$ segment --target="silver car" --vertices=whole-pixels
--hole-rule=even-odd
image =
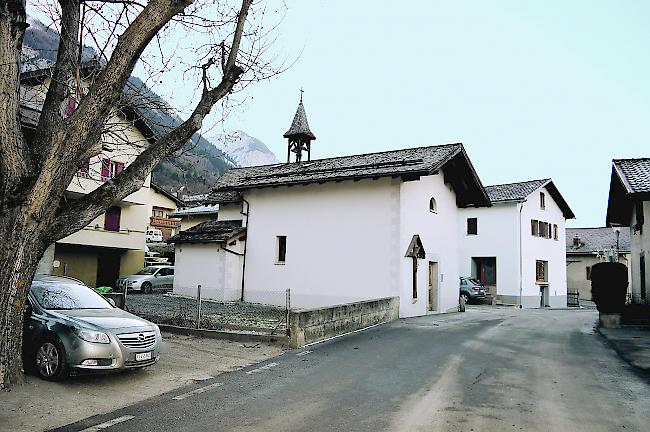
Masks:
[[[167,265],[152,265],[144,268],[134,275],[127,276],[118,279],[117,284],[118,289],[132,291],[139,291],[145,293],[150,293],[154,290],[160,290],[169,291],[173,290],[174,274],[174,267]]]
[[[162,339],[157,325],[113,306],[113,304],[78,280],[64,277],[39,275],[34,278],[28,297],[23,342],[23,356],[26,371],[31,371],[48,380],[63,380],[71,373],[104,372],[149,366],[159,361]]]

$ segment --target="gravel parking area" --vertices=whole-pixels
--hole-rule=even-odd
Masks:
[[[236,370],[281,354],[283,350],[275,345],[260,343],[244,343],[175,335],[164,333],[161,360],[155,365],[142,369],[107,375],[72,377],[68,380],[60,383],[47,382],[34,376],[26,376],[25,384],[13,388],[9,391],[0,391],[0,431],[22,432],[47,430],[75,422],[93,415],[106,413],[166,392],[193,382],[205,380],[225,372]]]
[[[201,328],[215,330],[228,330],[252,332],[267,334],[284,334],[286,330],[286,312],[284,308],[260,304],[237,302],[219,302],[203,300],[201,306]],[[197,299],[153,293],[155,294],[130,294],[127,298],[127,307],[130,312],[160,324],[166,324],[196,328]]]

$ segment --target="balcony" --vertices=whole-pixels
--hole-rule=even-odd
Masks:
[[[150,219],[150,226],[160,227],[167,228],[176,228],[180,227],[180,220],[160,217],[151,216]]]

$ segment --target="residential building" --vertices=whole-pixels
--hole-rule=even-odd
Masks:
[[[144,263],[145,233],[150,213],[150,177],[148,176],[140,189],[117,203],[81,230],[58,241],[48,249],[39,265],[39,272],[71,276],[81,280],[90,286],[112,286],[120,276],[131,274],[141,269]],[[135,108],[125,106],[110,115],[100,142],[101,153],[83,162],[66,192],[66,199],[74,200],[92,191],[108,180],[120,174],[148,144],[155,141],[154,133]],[[51,77],[51,67],[23,73],[21,77],[21,122],[24,135],[28,142],[33,136]],[[87,84],[98,70],[96,64],[90,63],[82,68],[83,85],[87,88]],[[77,105],[74,97],[70,96],[64,109],[72,113]]]
[[[650,219],[650,158],[639,158],[635,159],[613,159],[606,220],[607,226],[629,227],[630,233],[630,269],[631,278],[630,283],[632,303],[650,303],[649,299],[650,285],[649,279],[650,271],[650,230],[645,222]]]
[[[478,279],[485,285],[488,296],[496,302],[531,308],[542,307],[567,307],[567,295],[565,241],[565,220],[575,216],[551,179],[544,179],[489,186],[485,187],[492,207],[460,209],[459,214],[458,234],[460,239],[460,274]]]
[[[197,205],[180,207],[175,211],[166,215],[170,218],[178,219],[181,223],[178,227],[178,232],[187,230],[192,227],[208,221],[216,220],[219,209],[219,204],[208,201],[203,201],[202,203]]]
[[[630,269],[629,261],[630,249],[630,233],[628,228],[620,229],[618,234],[610,227],[597,227],[595,228],[566,228],[566,253],[568,293],[581,300],[592,300],[591,287],[591,268],[599,262],[616,261],[623,263]]]
[[[240,299],[285,305],[285,290],[289,289],[291,306],[299,308],[320,307],[387,297],[400,297],[400,317],[455,310],[458,305],[459,209],[492,205],[461,143],[315,160],[311,160],[311,142],[316,138],[309,128],[302,100],[290,129],[285,135],[288,140],[288,160],[295,153],[295,162],[228,170],[217,182],[211,201],[219,205],[218,219],[186,229],[171,239],[176,249],[176,272],[174,292],[183,293],[197,284],[214,285],[202,290],[203,297],[231,300]],[[223,275],[219,282],[211,282],[218,273]]]
[[[180,220],[169,216],[176,212],[179,205],[183,206],[183,202],[173,194],[167,191],[152,181],[148,190],[149,194],[147,207],[149,216],[147,229],[154,228],[161,231],[163,240],[166,240],[176,234],[180,229]]]

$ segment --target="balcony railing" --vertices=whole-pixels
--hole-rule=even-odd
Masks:
[[[153,226],[168,228],[176,228],[180,227],[180,220],[161,217],[156,217],[152,216],[151,218],[150,216],[150,225]]]

